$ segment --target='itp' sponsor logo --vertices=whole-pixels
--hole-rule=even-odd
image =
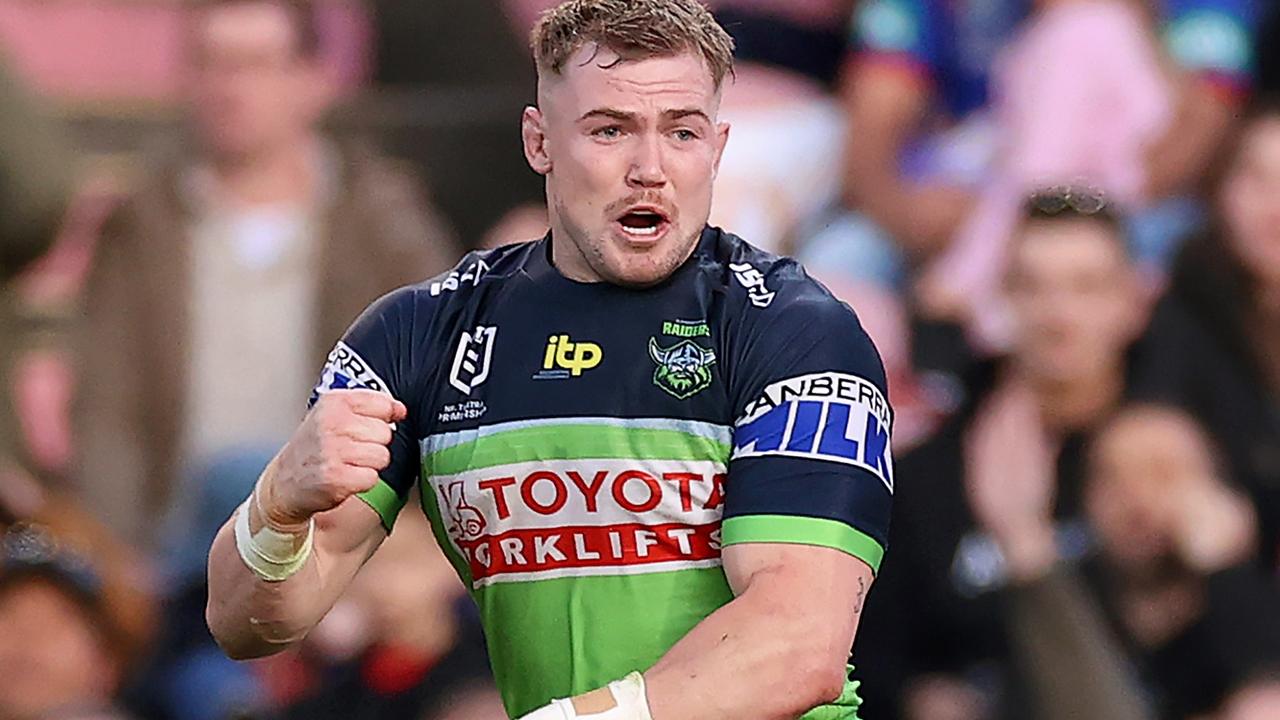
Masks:
[[[541,370],[532,377],[537,380],[552,379],[561,379],[581,376],[585,371],[597,367],[602,360],[603,354],[601,347],[596,343],[580,341],[572,341],[568,334],[551,335],[545,348]]]
[[[880,390],[871,382],[858,376],[835,372],[823,372],[782,380],[766,387],[761,397],[749,404],[735,426],[733,457],[784,456],[830,461],[859,467],[873,473],[892,494],[894,485],[890,438],[892,411]]]

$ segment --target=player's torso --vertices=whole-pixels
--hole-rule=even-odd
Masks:
[[[439,360],[422,405],[423,500],[441,541],[479,605],[489,633],[494,665],[511,711],[520,711],[548,696],[589,690],[632,670],[648,667],[691,627],[731,597],[720,564],[719,529],[733,417],[726,379],[733,369],[726,336],[733,331],[713,274],[686,265],[666,284],[644,292],[571,283],[538,258],[507,277],[475,287],[464,302],[447,303],[434,331]]]

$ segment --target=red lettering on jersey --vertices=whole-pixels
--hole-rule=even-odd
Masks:
[[[585,483],[582,477],[578,472],[571,470],[566,473],[572,482],[583,494],[585,500],[587,512],[593,513],[597,512],[597,497],[600,489],[608,474],[605,470],[598,471],[589,485]]]
[[[534,511],[543,515],[551,515],[562,509],[567,501],[567,489],[563,482],[556,473],[547,471],[536,471],[527,476],[521,484],[520,490],[521,496],[526,506]],[[540,481],[551,481],[555,494],[550,504],[542,504],[534,495],[533,488]]]
[[[493,496],[495,505],[499,519],[506,519],[510,517],[510,511],[506,499],[505,492],[507,487],[516,484],[516,477],[504,477],[489,479],[478,482],[479,488],[490,492]]]
[[[703,481],[703,476],[695,473],[679,472],[672,473],[663,473],[663,479],[669,481],[678,481],[679,488],[682,510],[689,513],[692,509],[691,483],[695,481]]]
[[[727,477],[724,473],[714,474],[712,480],[713,486],[712,491],[708,499],[704,505],[704,509],[716,509],[723,501],[723,485]]]
[[[619,473],[614,482],[612,488],[613,497],[620,507],[632,512],[647,512],[656,508],[660,502],[662,490],[657,480],[651,475],[642,471],[631,470]],[[628,480],[640,479],[649,490],[649,497],[642,503],[635,503],[626,497],[624,490]]]

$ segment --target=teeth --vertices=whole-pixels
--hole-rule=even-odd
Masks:
[[[658,231],[658,225],[656,225],[645,227],[632,227],[624,225],[622,226],[624,231],[630,234],[638,236],[650,236],[656,234]]]

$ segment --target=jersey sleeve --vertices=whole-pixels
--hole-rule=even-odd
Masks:
[[[1243,93],[1251,88],[1256,70],[1256,27],[1259,19],[1256,0],[1166,0],[1163,40],[1170,55],[1182,68],[1234,93]]]
[[[336,390],[365,389],[385,393],[401,401],[409,408],[410,418],[396,424],[390,445],[391,461],[374,487],[358,496],[378,513],[386,530],[390,531],[399,512],[405,503],[418,475],[418,458],[413,433],[416,388],[412,385],[416,370],[411,366],[417,291],[413,288],[401,288],[379,299],[357,318],[329,354],[308,402],[309,409],[322,395]]]
[[[750,309],[762,317],[775,312],[750,339],[730,382],[736,411],[721,538],[724,545],[757,542],[796,543],[832,547],[856,556],[877,572],[886,547],[894,479],[890,440],[893,416],[887,397],[885,373],[878,352],[850,309],[812,283],[811,288],[789,302],[780,291],[778,307]]]
[[[856,4],[850,28],[850,46],[861,61],[887,61],[915,70],[928,77],[936,77],[941,60],[941,50],[936,25],[941,17],[930,11],[930,0],[868,0]]]

